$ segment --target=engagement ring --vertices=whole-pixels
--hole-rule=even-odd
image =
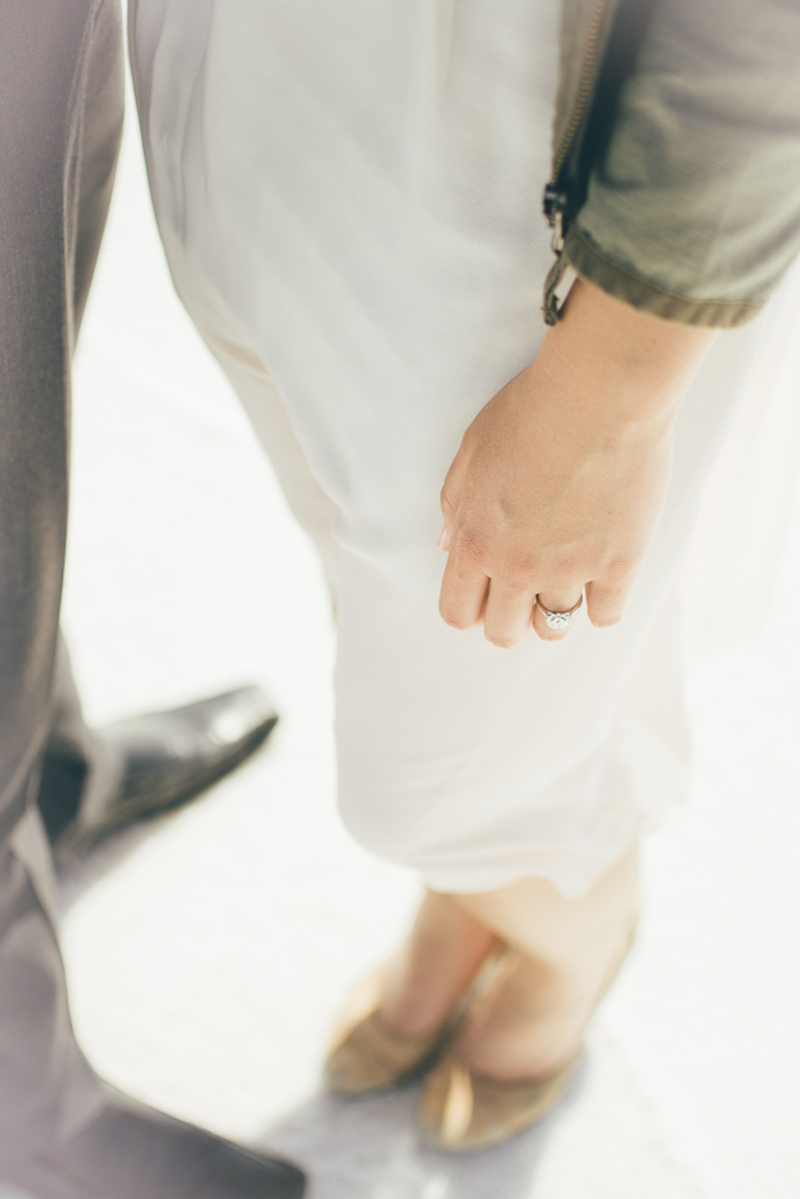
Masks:
[[[545,607],[540,600],[538,594],[536,597],[536,603],[544,615],[547,627],[553,630],[563,630],[569,628],[575,614],[579,609],[583,602],[583,593],[574,606],[569,610],[565,612],[554,612]]]

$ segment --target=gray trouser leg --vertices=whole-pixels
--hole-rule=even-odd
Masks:
[[[48,855],[33,801],[42,751],[52,724],[51,700],[66,528],[69,377],[72,350],[96,257],[113,179],[122,113],[120,18],[116,0],[0,0],[0,1156],[24,1152],[38,1142],[68,1133],[88,1117],[96,1095],[95,1080],[73,1040],[62,967],[48,904]]]

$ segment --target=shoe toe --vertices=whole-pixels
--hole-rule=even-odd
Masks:
[[[248,686],[168,711],[143,714],[105,726],[95,734],[99,758],[106,762],[115,784],[87,803],[78,820],[61,832],[57,848],[60,859],[91,851],[102,839],[134,823],[154,817],[190,802],[242,763],[261,745],[279,719],[270,701],[258,687]]]
[[[326,1086],[334,1093],[353,1096],[386,1089],[399,1084],[412,1077],[427,1062],[441,1038],[440,1030],[423,1037],[409,1039],[397,1037],[384,1028],[376,1011],[372,1012],[355,1025],[329,1052],[325,1065],[324,1074]]]
[[[449,1054],[426,1079],[419,1111],[419,1126],[424,1141],[433,1147],[461,1151],[483,1148],[500,1143],[535,1124],[549,1112],[562,1097],[573,1075],[576,1058],[540,1079],[513,1081],[497,1080],[473,1073]]]
[[[178,766],[222,759],[268,734],[277,721],[277,715],[271,703],[258,687],[248,686],[168,711],[142,714],[106,726],[97,734],[124,759],[126,775],[160,770],[167,766]]]

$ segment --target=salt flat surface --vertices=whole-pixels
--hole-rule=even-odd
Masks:
[[[537,1130],[493,1151],[456,1158],[421,1150],[414,1129],[415,1088],[358,1103],[334,1101],[319,1092],[318,1067],[332,1019],[350,984],[394,945],[419,894],[414,878],[367,855],[343,832],[335,812],[331,681],[333,630],[321,576],[233,399],[174,298],[153,227],[131,112],[115,205],[83,334],[75,385],[73,499],[64,620],[88,714],[95,723],[255,679],[270,691],[283,719],[265,751],[196,806],[111,846],[102,858],[63,882],[64,943],[78,1033],[99,1071],[137,1096],[231,1136],[252,1139],[298,1159],[312,1174],[311,1199],[796,1199],[800,1192],[800,975],[797,931],[800,926],[800,640],[796,611],[800,564],[800,517],[793,516],[774,609],[756,641],[694,662],[688,687],[697,741],[697,769],[691,808],[646,848],[646,904],[638,945],[591,1031],[587,1067],[568,1107]],[[758,579],[719,580],[721,591],[756,588]]]

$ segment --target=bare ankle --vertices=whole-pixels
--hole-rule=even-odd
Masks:
[[[387,1029],[398,1036],[411,1038],[426,1035],[442,1025],[457,1005],[496,942],[495,935],[473,917],[463,911],[447,896],[429,894],[424,901],[405,946],[385,967],[379,1016]]]

